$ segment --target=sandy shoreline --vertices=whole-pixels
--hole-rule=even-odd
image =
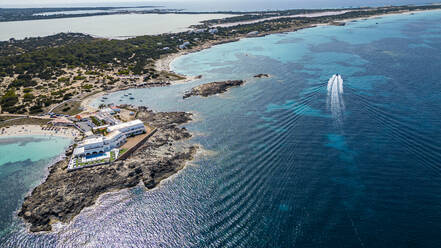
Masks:
[[[265,18],[255,20],[245,21],[236,22],[212,25],[211,27],[229,27],[238,25],[242,25],[258,23],[271,20],[274,20],[286,18],[307,17],[307,18],[314,17],[329,16],[338,15],[353,11],[354,10],[343,10],[339,11],[335,11],[315,12],[307,14],[286,15],[284,16],[276,16]]]
[[[183,156],[180,148],[175,148],[176,155],[162,164],[157,161],[163,161],[163,153],[170,152],[171,142],[186,143],[187,135],[191,135],[184,129],[170,129],[171,125],[163,121],[164,117],[160,117],[161,112],[156,114],[158,118],[148,118],[152,113],[146,112],[146,117],[144,121],[158,121],[158,128],[164,128],[157,139],[153,139],[128,160],[114,165],[109,169],[105,167],[95,167],[76,171],[75,174],[66,175],[63,170],[64,165],[58,162],[52,169],[47,179],[39,186],[41,190],[35,190],[36,194],[27,199],[20,212],[20,216],[32,224],[31,232],[47,231],[51,229],[50,222],[41,221],[47,219],[53,222],[52,203],[61,213],[55,221],[67,223],[80,213],[84,207],[99,205],[100,194],[107,194],[106,190],[113,192],[140,185],[141,179],[148,190],[154,188],[164,180],[171,180],[185,167],[200,156],[216,155],[206,150],[197,152],[199,148],[190,147],[183,159],[179,158]],[[156,61],[155,66],[158,71],[171,71],[170,65],[174,60],[183,55],[203,50],[221,43],[238,41],[245,36],[235,38],[209,42],[191,49],[168,55]],[[25,132],[33,132],[32,136],[39,132],[50,132],[46,135],[58,136],[67,135],[71,132],[72,137],[75,137],[73,131],[65,128],[58,128],[66,130],[43,130],[40,126],[32,125],[16,126],[16,130],[8,128],[9,136],[17,136],[17,134],[30,135]],[[120,90],[104,91],[86,97],[82,101],[85,111],[94,109],[90,104],[92,100],[109,93],[119,91]],[[319,26],[315,24],[311,24],[293,29],[276,31],[262,34],[261,36],[277,33],[290,32],[305,28]],[[60,199],[74,199],[73,203],[82,203],[77,205],[62,201],[55,201],[56,197],[47,196],[64,196]],[[183,80],[172,81],[173,84],[194,80],[195,78],[186,76]],[[180,120],[185,118],[178,116],[174,124],[180,125],[189,122]],[[65,198],[66,194],[65,187],[79,190],[77,192],[69,191],[71,195]],[[95,176],[95,180],[90,180],[86,176]],[[48,202],[40,200],[48,198]],[[85,196],[84,191],[91,195]],[[2,129],[0,129],[0,138],[2,135]],[[146,158],[152,160],[146,163]],[[176,135],[180,139],[173,139]],[[174,163],[174,167],[167,166]],[[170,143],[170,147],[164,145]],[[115,179],[115,171],[118,177]],[[344,22],[344,19],[337,22]],[[92,182],[97,184],[89,184]]]
[[[419,13],[434,11],[440,11],[441,9],[436,9],[432,10],[423,10],[407,11],[403,11],[392,13],[381,14],[365,17],[354,18],[346,19],[339,21],[336,22],[350,22],[362,20],[366,20],[380,18],[386,16],[397,15],[401,15],[405,14],[409,15]],[[322,24],[325,25],[331,25],[329,24]]]
[[[198,52],[212,47],[216,45],[239,41],[243,38],[249,38],[246,34],[239,36],[210,41],[196,46],[190,49],[182,50],[176,53],[168,54],[158,59],[154,63],[154,69],[160,72],[171,73],[177,74],[185,79],[170,81],[171,84],[178,84],[190,82],[198,79],[198,76],[194,76],[184,75],[177,73],[172,70],[171,65],[175,60],[182,56],[192,53]],[[426,10],[402,11],[393,13],[379,14],[365,17],[351,18],[331,21],[327,23],[318,23],[316,24],[312,23],[304,26],[292,27],[275,31],[264,32],[256,36],[261,37],[273,34],[278,34],[283,33],[294,32],[302,29],[311,28],[319,26],[326,26],[333,25],[336,23],[346,23],[361,20],[373,19],[391,15],[412,14],[422,12],[435,11],[439,11],[438,9],[436,10]],[[104,95],[119,91],[130,89],[129,87],[125,89],[117,89],[101,92],[87,97],[83,99],[81,105],[85,111],[82,112],[93,112],[98,109],[90,104],[92,101]],[[332,15],[337,15],[338,13],[331,12]],[[316,16],[319,16],[324,13],[321,13]],[[345,13],[350,11],[344,11]],[[314,18],[314,15],[310,16]]]
[[[171,68],[171,63],[175,60],[180,57],[188,54],[197,52],[213,47],[213,46],[226,43],[239,41],[241,39],[246,37],[244,36],[242,37],[237,37],[212,41],[208,41],[208,42],[187,50],[183,50],[177,53],[169,54],[155,61],[155,69],[158,71],[172,72],[175,73]],[[186,79],[182,80],[172,81],[173,85],[177,82],[186,81],[191,81],[187,75],[183,75],[179,74],[181,76],[186,77]]]
[[[159,71],[173,72],[171,68],[171,63],[178,58],[185,55],[192,53],[198,52],[212,47],[213,46],[220,44],[239,41],[243,38],[247,38],[246,34],[241,36],[232,38],[216,40],[217,41],[210,41],[201,45],[195,47],[191,49],[181,51],[177,53],[167,55],[155,61],[155,69]],[[352,18],[332,21],[327,23],[319,24],[313,24],[307,25],[293,29],[294,28],[290,28],[274,31],[272,31],[260,34],[258,37],[261,37],[269,35],[290,32],[294,32],[302,29],[311,28],[318,26],[329,26],[334,24],[332,23],[344,23],[356,21],[360,20],[364,20],[373,19],[381,17],[393,15],[412,14],[424,12],[435,11],[441,11],[438,9],[433,10],[423,10],[407,11],[403,11],[392,13],[380,14],[364,17]],[[186,81],[191,81],[186,74],[180,76],[186,77]],[[176,83],[176,81],[172,81],[172,83]]]
[[[85,98],[81,101],[81,106],[83,110],[82,113],[89,112],[94,112],[98,110],[98,109],[92,106],[91,103],[92,101],[96,99],[112,92],[113,91],[102,91],[104,92],[99,92],[95,94],[89,96]]]
[[[73,128],[61,127],[48,127],[36,125],[18,125],[14,126],[0,128],[0,138],[5,137],[38,135],[56,137],[65,137],[73,139],[77,138],[81,135],[79,131]]]

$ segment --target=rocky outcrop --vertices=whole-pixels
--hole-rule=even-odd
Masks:
[[[347,24],[345,22],[332,21],[328,24],[332,25],[337,26],[344,26]]]
[[[255,78],[268,78],[271,76],[268,74],[258,74],[253,77]]]
[[[31,224],[30,232],[51,231],[51,224],[55,222],[68,222],[85,208],[94,204],[100,195],[107,192],[119,190],[136,186],[142,182],[149,189],[154,188],[162,180],[182,169],[189,160],[193,159],[198,146],[185,144],[179,141],[190,138],[191,134],[184,128],[177,126],[191,120],[191,114],[183,112],[161,113],[156,113],[145,110],[138,113],[138,118],[151,125],[157,129],[156,133],[148,140],[127,159],[123,161],[119,161],[112,164],[83,169],[67,173],[67,161],[61,161],[52,166],[45,182],[35,188],[30,195],[26,197],[22,206],[18,213],[25,221]]]
[[[226,81],[218,82],[213,82],[200,85],[195,87],[190,91],[185,93],[183,97],[184,99],[193,96],[197,96],[197,95],[205,97],[211,96],[212,95],[226,92],[229,88],[242,85],[246,81],[242,80],[230,80]]]

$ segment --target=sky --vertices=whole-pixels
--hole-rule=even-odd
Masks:
[[[182,3],[187,0],[178,0],[156,1],[136,1],[130,0],[126,1],[122,0],[93,0],[89,1],[85,0],[0,0],[0,6],[30,6],[35,7],[42,6],[40,7],[53,6],[86,6],[110,6],[117,5],[128,6],[151,5],[160,5],[160,2],[175,2]],[[207,0],[210,1],[216,1],[214,0]]]
[[[416,4],[422,4],[439,1],[441,0],[163,0],[165,1],[157,0],[142,0],[140,1],[132,0],[48,0],[0,0],[0,7],[70,7],[93,6],[144,6],[149,5],[160,6],[164,6],[168,8],[182,8],[195,11],[232,10],[253,10],[307,8],[328,8],[351,7],[369,6],[390,5],[400,5],[413,3]]]

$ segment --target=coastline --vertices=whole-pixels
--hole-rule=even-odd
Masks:
[[[345,19],[337,22],[350,22],[363,20],[367,20],[379,18],[387,16],[399,15],[403,15],[406,14],[410,15],[418,13],[430,12],[435,11],[441,11],[441,9],[433,9],[431,10],[419,10],[405,11],[401,11],[393,13],[391,13],[379,14],[366,17],[352,18]],[[331,24],[322,24],[324,25],[333,25]],[[321,25],[321,24],[317,25],[317,26]]]
[[[15,125],[17,126],[12,126],[0,128],[0,138],[7,137],[14,137],[27,136],[38,135],[56,137],[64,137],[71,138],[72,140],[81,136],[79,131],[73,128],[61,127],[54,127],[45,129],[41,126],[37,125]]]
[[[246,38],[244,35],[243,37],[222,39],[215,41],[207,41],[209,42],[194,47],[190,49],[184,50],[179,51],[178,53],[168,54],[155,61],[154,68],[155,66],[155,70],[160,71],[175,73],[171,68],[171,64],[172,64],[174,60],[178,59],[180,57],[193,53],[199,52],[203,50],[208,49],[216,45],[224,44],[227,43],[240,41],[242,38]],[[190,76],[186,75],[178,74],[179,75],[186,78],[185,81],[192,81],[187,78]],[[176,84],[177,81],[172,81],[172,84]],[[279,33],[283,33],[287,31],[282,31],[280,32],[276,32]]]
[[[154,168],[149,168],[150,172],[149,177],[147,172],[142,169],[140,173],[138,169],[143,162],[142,159],[151,154],[144,151],[137,152],[125,162],[121,161],[116,164],[113,169],[120,167],[127,167],[135,170],[130,170],[130,173],[134,171],[136,178],[130,184],[122,183],[122,185],[112,185],[109,191],[117,191],[126,188],[134,187],[139,184],[141,179],[146,189],[152,189],[159,185],[162,180],[170,178],[185,167],[189,163],[194,160],[195,156],[199,148],[192,146],[185,154],[184,159],[177,154],[179,163],[171,170],[158,171]],[[160,71],[171,71],[171,63],[181,56],[191,53],[200,51],[222,43],[239,41],[242,38],[247,38],[244,34],[243,36],[208,42],[200,45],[188,50],[184,50],[177,53],[171,54],[155,61],[155,67]],[[50,220],[42,226],[35,227],[30,231],[49,231],[52,223],[58,219],[62,222],[66,222],[71,220],[75,216],[81,212],[84,205],[74,211],[74,215],[69,215],[66,217],[62,215],[48,217]],[[264,36],[278,33],[291,32],[306,28],[314,27],[320,25],[332,25],[332,22],[322,24],[314,24],[298,27],[294,29],[290,28],[283,30],[271,31],[257,36]],[[382,15],[376,15],[368,17],[364,17],[340,20],[338,22],[359,20],[376,18],[387,15],[400,14],[411,14],[411,11],[404,11],[400,13],[390,13]],[[82,104],[90,106],[90,102],[103,94],[121,90],[123,89],[109,91],[103,91],[89,96],[82,100]],[[164,151],[161,150],[159,153],[152,153],[158,157],[151,158],[156,163],[167,162],[163,161]],[[50,169],[49,178],[53,172],[63,170],[64,164],[60,162],[55,165],[56,168]],[[160,145],[156,148],[161,147],[168,142],[168,138],[161,137],[166,140],[157,140]],[[184,80],[171,81],[175,84],[181,82],[186,82],[194,79],[186,76]],[[88,203],[93,205],[101,194],[93,196]],[[100,170],[100,173],[108,173],[102,171],[109,168],[102,169],[98,168],[83,169],[85,171]],[[186,131],[184,135],[178,139],[187,139],[193,135]],[[25,219],[32,216],[25,211],[21,211],[21,216]],[[189,120],[183,122],[173,123],[174,126],[188,122]],[[129,167],[134,163],[136,163],[133,168]],[[146,144],[144,149],[150,149]],[[123,176],[129,176],[129,174],[124,173]],[[148,145],[153,145],[149,141]],[[45,184],[49,179],[42,183]],[[159,121],[165,121],[159,118]],[[37,192],[42,194],[45,192]],[[23,208],[26,208],[24,203]],[[32,192],[34,194],[35,188]],[[143,174],[145,171],[146,175]]]
[[[182,50],[176,53],[166,55],[155,61],[155,69],[159,71],[171,72],[176,73],[171,68],[171,63],[178,58],[185,55],[198,52],[203,50],[208,49],[214,46],[226,43],[235,42],[239,41],[244,38],[263,37],[268,35],[285,33],[290,32],[294,32],[302,29],[313,28],[319,26],[326,26],[335,25],[335,23],[346,23],[355,21],[372,19],[379,18],[386,16],[397,15],[410,14],[408,15],[419,13],[435,11],[441,11],[441,9],[432,9],[430,10],[421,10],[403,11],[380,14],[364,17],[350,18],[338,20],[332,20],[326,23],[311,24],[294,28],[289,28],[273,31],[265,32],[260,34],[256,36],[252,36],[242,35],[238,37],[215,40],[216,41],[209,41],[205,43],[186,50]],[[187,78],[186,81],[188,81],[187,75],[177,74]],[[177,81],[172,81],[173,84]]]
[[[68,223],[86,207],[93,206],[101,195],[110,192],[135,187],[141,183],[148,189],[153,189],[163,180],[175,174],[182,169],[195,158],[199,149],[198,145],[190,144],[185,141],[191,138],[192,134],[184,127],[178,126],[192,121],[192,114],[183,112],[153,112],[145,108],[139,107],[138,118],[144,122],[155,127],[157,131],[127,158],[104,166],[98,166],[67,172],[67,159],[62,160],[49,167],[49,173],[45,180],[35,188],[26,196],[17,216],[22,217],[30,225],[29,230],[33,232],[52,231],[52,224],[59,222]]]
[[[170,72],[175,73],[171,68],[171,63],[178,58],[185,55],[192,53],[198,52],[203,50],[208,49],[216,45],[239,41],[241,38],[245,38],[245,36],[239,38],[237,37],[222,39],[212,41],[208,41],[205,43],[196,46],[186,50],[182,50],[176,53],[168,54],[155,61],[155,69],[158,71]],[[190,80],[191,82],[191,80],[188,75],[177,74],[184,77],[187,79],[182,80],[170,81],[173,83],[185,81],[186,82]]]
[[[271,20],[275,20],[280,19],[287,18],[308,17],[306,18],[314,17],[329,16],[338,15],[353,11],[354,10],[335,10],[337,11],[332,11],[316,12],[305,14],[300,14],[281,16],[276,16],[265,18],[248,21],[242,21],[229,23],[219,24],[215,24],[210,27],[229,27],[239,25],[253,24],[265,21]]]

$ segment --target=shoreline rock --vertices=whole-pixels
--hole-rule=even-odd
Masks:
[[[344,26],[347,24],[343,21],[333,21],[329,23],[330,25],[339,26]]]
[[[222,93],[226,92],[229,88],[237,86],[239,86],[245,83],[245,81],[243,80],[227,80],[229,81],[214,82],[203,84],[195,87],[190,90],[192,91],[187,92],[184,94],[183,99],[190,98],[188,97],[200,95],[201,96],[206,97],[220,93]]]
[[[26,196],[18,215],[31,225],[29,230],[32,232],[51,231],[53,223],[58,222],[68,223],[86,207],[94,205],[100,195],[112,191],[135,187],[142,181],[147,189],[151,189],[158,185],[162,180],[174,174],[183,168],[187,162],[193,159],[198,148],[196,145],[183,144],[182,140],[189,139],[192,135],[183,127],[178,126],[191,121],[191,113],[181,112],[161,112],[155,113],[143,107],[137,117],[157,129],[156,133],[139,148],[128,158],[123,161],[118,161],[108,165],[87,168],[67,173],[67,160],[60,161],[49,168],[49,174],[45,181],[34,189],[30,195]]]
[[[268,74],[258,74],[253,77],[255,78],[268,78],[271,76]]]

